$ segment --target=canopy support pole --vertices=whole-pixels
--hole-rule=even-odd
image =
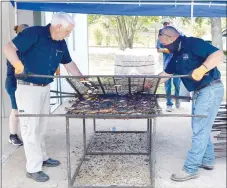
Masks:
[[[194,14],[194,0],[192,0],[191,5],[191,28],[190,26],[191,30],[191,34],[193,37],[193,30],[194,20],[194,16],[193,18]]]
[[[18,2],[14,1],[14,10],[15,22],[15,26],[18,25],[18,14],[17,3]]]

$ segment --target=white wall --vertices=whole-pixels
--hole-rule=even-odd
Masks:
[[[2,19],[1,17],[2,22],[1,29],[2,33],[1,44],[2,47],[6,44],[11,40],[11,38],[15,36],[13,28],[14,28],[15,19],[14,18],[14,9],[11,4],[10,2],[1,2],[2,7],[1,5]],[[3,53],[1,48],[1,66],[0,73],[1,83],[0,87],[2,92],[0,92],[1,103],[2,113],[1,115],[4,117],[8,117],[9,114],[11,110],[11,106],[10,101],[8,95],[5,90],[5,86],[6,70],[6,60]],[[18,20],[18,24],[22,24],[22,23],[30,25],[30,26],[33,25],[33,12],[31,11],[23,11],[19,10],[18,13],[19,18]]]
[[[74,14],[74,18],[76,25],[74,30],[75,32],[75,49],[74,51],[71,44],[70,49],[70,51],[73,59],[76,63],[81,71],[84,75],[88,75],[89,73],[88,53],[88,30],[87,15],[83,14]]]

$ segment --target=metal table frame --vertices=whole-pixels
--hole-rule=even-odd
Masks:
[[[155,143],[156,125],[156,118],[159,117],[192,117],[205,118],[208,116],[204,115],[200,115],[178,114],[164,114],[130,115],[121,115],[119,114],[114,116],[106,114],[104,115],[85,115],[65,114],[19,114],[21,115],[17,115],[17,117],[62,117],[66,118],[66,142],[67,164],[68,186],[68,188],[74,188],[73,184],[79,172],[79,170],[82,164],[86,159],[85,158],[86,155],[101,155],[99,154],[106,155],[110,155],[111,153],[109,152],[102,153],[100,152],[97,153],[93,152],[87,152],[90,144],[91,142],[86,147],[86,123],[85,119],[140,119],[147,119],[147,131],[144,131],[145,134],[146,132],[149,139],[148,140],[148,152],[146,153],[112,153],[113,156],[114,155],[149,155],[151,185],[146,187],[153,188],[154,188],[155,184],[155,151],[154,147]],[[82,159],[75,172],[72,177],[71,170],[70,145],[70,137],[69,120],[74,118],[81,119],[83,119],[83,131],[84,155],[83,153]],[[108,187],[132,187],[136,188],[136,186],[121,186],[111,185]],[[93,124],[94,128],[94,133],[95,131],[97,133],[101,131],[96,131],[96,127],[95,120]],[[100,187],[98,186],[75,186],[80,188],[85,187]],[[133,131],[128,131],[124,133],[133,133]],[[134,131],[134,133],[137,133],[142,131]],[[142,186],[137,186],[138,188]]]
[[[83,186],[73,186],[76,180],[76,178],[84,161],[86,161],[86,156],[89,155],[149,155],[150,171],[151,184],[152,185],[148,186],[154,188],[155,184],[155,159],[154,144],[155,140],[156,124],[156,118],[148,118],[147,121],[147,130],[145,131],[118,131],[114,132],[110,131],[97,131],[96,128],[96,121],[97,120],[93,119],[93,127],[94,133],[93,137],[89,143],[90,144],[86,145],[86,121],[84,117],[83,120],[83,141],[84,153],[82,157],[81,156],[81,161],[78,165],[73,175],[72,174],[71,164],[70,153],[70,125],[69,121],[71,117],[66,117],[66,143],[67,161],[68,183],[68,188],[81,187]],[[136,134],[137,133],[146,133],[147,135],[147,152],[141,153],[143,152],[89,152],[89,147],[92,142],[94,137],[96,133],[115,133],[113,134],[122,133],[126,133],[124,134],[132,133]],[[123,186],[110,185],[110,187],[121,187]],[[137,187],[135,186],[124,186],[127,187]],[[98,187],[96,186],[88,186],[91,187]],[[152,122],[153,119],[153,124]]]
[[[156,118],[159,117],[202,117],[207,117],[203,115],[174,114],[153,114],[131,115],[124,115],[120,114],[116,115],[110,114],[102,114],[98,115],[86,114],[87,115],[79,114],[21,114],[17,117],[62,117],[66,118],[66,142],[67,164],[68,188],[73,188],[78,174],[83,163],[86,159],[86,155],[149,155],[151,185],[146,186],[150,188],[154,188],[155,184],[155,151],[154,147],[156,130]],[[89,152],[88,150],[91,143],[93,139],[86,146],[86,119],[93,119],[94,134],[93,137],[94,137],[96,133],[109,133],[107,132],[116,133],[143,133],[147,134],[147,146],[148,144],[147,152],[142,153],[138,152],[124,152],[126,153],[118,152]],[[51,91],[53,92],[62,94],[66,94],[66,96],[60,96],[60,98],[67,97],[75,97],[83,95],[74,84],[69,79],[94,78],[98,79],[98,84],[102,91],[104,95],[105,93],[104,87],[100,79],[100,77],[112,78],[114,82],[114,88],[116,84],[114,77],[128,79],[128,93],[132,95],[131,84],[131,78],[143,78],[142,89],[138,92],[144,92],[145,80],[150,78],[157,79],[154,86],[154,90],[152,94],[155,98],[166,98],[166,95],[156,94],[157,89],[161,78],[190,77],[190,75],[163,76],[155,75],[150,76],[144,75],[98,75],[88,76],[90,75],[82,76],[58,76],[38,75],[34,75],[30,74],[29,77],[50,78],[65,78],[69,83],[76,93],[71,93],[59,91]],[[69,120],[72,118],[76,118],[83,119],[83,142],[84,152],[80,162],[75,171],[73,175],[72,174],[70,152],[70,135]],[[123,132],[99,131],[96,130],[96,124],[95,119],[147,119],[147,131],[125,131]],[[173,98],[184,99],[190,101],[192,99],[189,97],[184,97],[168,96]],[[108,187],[136,187],[136,186],[121,186],[111,185]],[[75,186],[78,187],[100,187],[98,186]],[[119,91],[115,88],[117,95]],[[137,186],[138,188],[142,186]]]

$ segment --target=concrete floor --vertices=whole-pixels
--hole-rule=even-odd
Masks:
[[[191,142],[191,135],[190,118],[175,117],[177,118],[157,118],[156,148],[156,171],[155,188],[226,188],[226,158],[217,158],[214,171],[201,170],[200,178],[181,183],[177,183],[170,180],[171,174],[181,169],[187,152],[190,148]],[[43,168],[43,171],[50,176],[50,181],[43,183],[37,183],[25,177],[25,163],[25,159],[23,147],[16,148],[8,143],[8,119],[3,119],[2,132],[2,160],[3,164],[2,169],[2,188],[67,188],[66,154],[65,149],[65,122],[64,118],[52,118],[50,122],[48,131],[46,135],[47,150],[50,157],[60,160],[62,164],[58,167],[54,168]],[[77,184],[83,184],[87,185],[91,184],[104,186],[116,184],[121,185],[137,185],[141,186],[149,184],[149,178],[148,163],[144,160],[148,157],[132,156],[118,156],[106,157],[97,156],[89,159],[91,160],[85,162],[77,179]],[[76,167],[83,152],[82,133],[82,120],[75,119],[70,121],[71,129],[71,159],[73,170]],[[97,129],[102,130],[108,130],[112,127],[116,127],[117,130],[144,130],[146,127],[146,120],[97,120]],[[135,142],[136,137],[133,136],[125,138],[125,144],[120,143],[127,149],[131,144],[133,149],[144,148],[144,140],[140,138],[141,144]],[[174,109],[173,113],[190,113],[190,103],[182,103],[180,110]],[[89,138],[93,131],[92,124],[92,120],[87,120],[88,124],[87,129]],[[58,113],[64,113],[64,105],[55,112]],[[162,108],[165,113],[165,102],[160,102]],[[123,140],[121,138],[115,140]]]

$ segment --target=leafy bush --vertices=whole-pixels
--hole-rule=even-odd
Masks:
[[[106,36],[105,42],[107,47],[108,46],[110,45],[110,40],[111,40],[110,36]]]
[[[102,34],[101,30],[97,29],[94,31],[95,41],[96,45],[101,45],[102,43],[103,38],[103,34]]]

